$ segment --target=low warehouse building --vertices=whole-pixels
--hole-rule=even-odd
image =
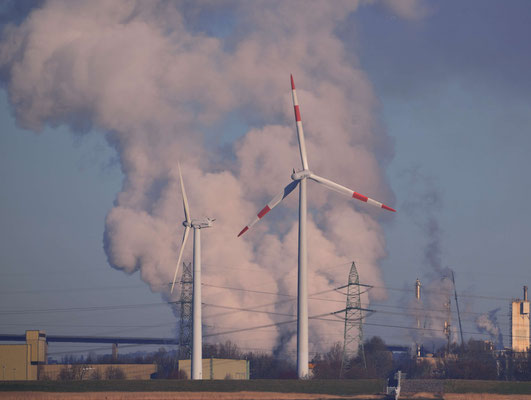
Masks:
[[[157,370],[157,366],[152,364],[59,364],[47,365],[47,343],[45,331],[29,330],[25,333],[25,344],[6,344],[0,345],[0,381],[49,379],[54,380],[120,379],[143,380],[150,379]]]
[[[205,380],[221,380],[226,379],[243,380],[250,379],[250,365],[248,360],[220,359],[216,358],[202,359],[202,378]],[[187,359],[188,360],[179,360],[179,370],[185,373],[188,378],[191,376],[191,360]]]
[[[2,368],[0,376],[1,380],[34,380],[38,379],[38,367],[46,363],[47,346],[45,332],[36,330],[28,330],[26,333],[26,344],[0,345],[0,367]]]

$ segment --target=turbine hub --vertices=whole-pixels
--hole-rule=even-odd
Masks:
[[[295,172],[291,175],[292,180],[296,181],[299,180],[306,178],[307,178],[313,173],[309,170],[307,169]]]

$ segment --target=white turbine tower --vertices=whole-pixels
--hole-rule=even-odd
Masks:
[[[293,181],[289,184],[266,205],[257,215],[254,220],[239,233],[238,237],[242,235],[262,218],[292,192],[299,183],[299,226],[298,249],[298,282],[297,315],[297,363],[298,377],[303,379],[308,377],[308,304],[307,281],[307,249],[306,230],[307,210],[306,181],[310,179],[340,193],[346,194],[356,199],[390,211],[395,211],[394,209],[345,187],[315,174],[309,170],[302,124],[300,112],[293,77],[291,76],[292,97],[293,101],[297,130],[299,147],[302,165],[302,170],[294,172],[291,176]]]
[[[185,228],[176,268],[171,288],[171,293],[173,291],[184,249],[190,228],[194,229],[193,271],[193,296],[192,307],[193,311],[192,320],[192,349],[191,372],[191,379],[196,380],[202,379],[202,328],[201,305],[201,250],[200,235],[201,229],[212,227],[212,223],[216,220],[211,218],[195,219],[191,219],[187,198],[179,164],[179,172],[180,182],[183,199],[184,214],[186,219],[182,222]]]

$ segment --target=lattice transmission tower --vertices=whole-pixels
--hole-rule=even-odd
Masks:
[[[344,340],[342,360],[340,374],[340,378],[344,377],[346,373],[350,368],[351,359],[359,352],[365,369],[366,365],[365,355],[363,347],[363,331],[362,327],[364,311],[371,311],[361,308],[361,293],[360,286],[368,286],[366,285],[360,285],[358,273],[356,267],[355,262],[352,262],[351,268],[349,273],[347,289],[347,295],[345,313]]]
[[[193,280],[191,262],[187,264],[183,262],[183,266],[180,284],[181,284],[180,301],[179,300],[180,308],[179,339],[179,359],[191,359],[192,331],[192,306]]]

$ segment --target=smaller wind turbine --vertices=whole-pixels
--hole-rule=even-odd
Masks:
[[[181,189],[183,198],[183,203],[185,218],[183,224],[185,228],[181,247],[179,253],[177,264],[171,288],[171,294],[173,291],[177,275],[182,258],[183,252],[189,232],[190,228],[194,229],[193,271],[193,299],[192,306],[193,310],[192,321],[192,349],[191,372],[191,380],[202,380],[202,328],[201,305],[201,250],[200,235],[201,229],[212,227],[213,223],[215,219],[208,218],[196,219],[191,219],[189,207],[181,172],[180,165],[178,165]]]

